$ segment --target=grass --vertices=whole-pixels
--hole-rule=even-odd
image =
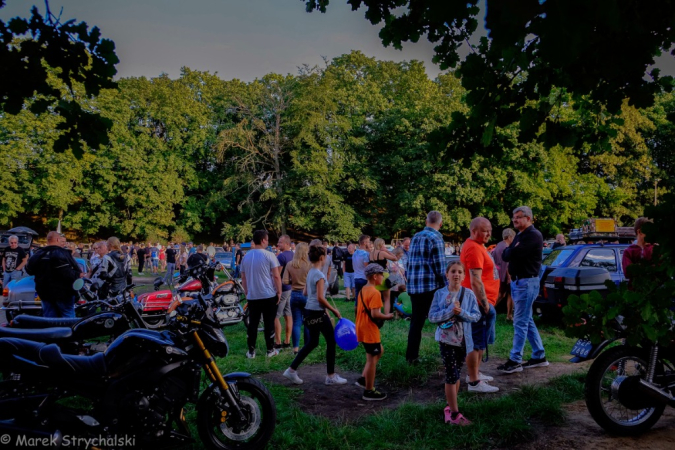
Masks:
[[[546,386],[525,386],[520,391],[497,398],[486,399],[482,396],[463,393],[459,398],[460,409],[474,424],[469,427],[458,427],[450,429],[443,421],[442,410],[445,405],[441,402],[426,404],[406,403],[395,409],[385,409],[352,422],[337,422],[303,412],[295,400],[299,390],[278,385],[269,385],[277,406],[277,427],[268,448],[281,449],[336,450],[359,449],[414,449],[465,448],[476,449],[515,446],[533,438],[535,434],[535,424],[554,426],[564,422],[565,416],[561,405],[583,398],[583,375],[566,375],[554,379]],[[188,418],[193,424],[194,412],[189,412]],[[193,447],[202,449],[201,442]]]

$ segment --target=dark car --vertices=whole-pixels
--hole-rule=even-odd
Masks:
[[[626,244],[586,244],[582,245],[572,245],[556,248],[543,261],[539,276],[541,284],[540,294],[533,304],[534,313],[549,318],[558,318],[562,316],[561,308],[566,305],[567,296],[573,293],[579,294],[589,290],[603,290],[604,284],[597,279],[610,279],[617,285],[625,279],[621,263],[624,251],[630,245]],[[569,268],[594,268],[603,270],[582,270],[576,271],[562,270]],[[590,277],[588,283],[579,277]],[[607,275],[599,276],[601,271],[606,271]],[[558,283],[551,282],[556,278],[560,278]],[[551,274],[560,276],[551,277]]]

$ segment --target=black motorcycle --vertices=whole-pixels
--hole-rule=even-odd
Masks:
[[[127,331],[112,343],[106,352],[90,356],[74,356],[63,354],[57,345],[10,338],[0,339],[0,369],[3,379],[0,383],[0,433],[16,443],[20,436],[48,439],[58,445],[72,445],[73,439],[100,439],[104,446],[123,440],[126,446],[145,448],[162,448],[193,442],[185,414],[185,408],[188,403],[196,404],[196,427],[203,444],[210,449],[260,449],[268,443],[274,431],[276,416],[275,403],[269,391],[249,374],[241,372],[222,375],[214,358],[228,356],[228,343],[215,318],[209,299],[201,297],[197,300],[174,303],[170,309],[169,329],[162,332],[142,329]],[[200,393],[202,372],[212,383]]]
[[[625,327],[621,324],[622,320],[619,316],[613,323],[615,335],[598,344],[594,344],[584,339],[579,339],[570,353],[575,356],[570,360],[575,363],[595,359],[587,375],[585,387],[585,399],[588,410],[595,421],[605,430],[615,435],[637,435],[650,429],[659,419],[667,406],[675,406],[675,369],[672,364],[675,359],[675,346],[663,347],[648,342],[638,346],[625,345]],[[622,341],[623,345],[609,346],[618,341]]]

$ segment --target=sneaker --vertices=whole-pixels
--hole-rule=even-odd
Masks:
[[[380,392],[374,389],[369,391],[368,390],[364,390],[364,392],[362,396],[362,399],[368,401],[379,401],[384,400],[387,396],[387,394],[385,393]]]
[[[523,369],[526,369],[540,367],[544,367],[549,366],[549,362],[544,358],[538,359],[532,358],[526,362],[522,364]]]
[[[479,381],[493,381],[494,379],[494,378],[488,375],[485,375],[479,372],[479,377],[478,375]],[[470,383],[470,379],[469,375],[466,375],[466,383]]]
[[[303,380],[298,377],[297,371],[290,372],[293,369],[287,368],[285,372],[283,374],[284,377],[288,379],[295,384],[303,384]]]
[[[462,426],[470,425],[473,423],[467,419],[460,413],[458,413],[454,420],[450,415],[450,421],[446,420],[446,423],[453,425],[457,425]]]
[[[274,349],[268,351],[266,355],[269,359],[269,357],[273,357],[279,355],[279,353],[280,353],[278,349],[274,348]]]
[[[255,352],[256,351],[249,351],[246,353],[246,357],[250,359],[254,359],[256,355]]]
[[[278,349],[279,350],[283,348],[282,345],[283,344],[274,344],[274,349]]]
[[[140,276],[144,275],[144,273],[140,272],[137,274]]]
[[[446,406],[444,409],[444,420],[446,424],[451,422],[451,411],[449,406]]]
[[[499,366],[498,366],[497,370],[504,373],[508,374],[516,372],[522,372],[523,369],[521,363],[518,363],[509,359],[507,362]]]
[[[468,386],[468,390],[469,392],[492,393],[499,391],[499,388],[488,384],[487,381],[480,380],[474,387],[470,383]]]
[[[325,381],[325,385],[342,385],[347,383],[347,380],[341,377],[336,373],[331,376],[327,375]]]
[[[355,385],[364,389],[366,389],[366,381],[364,376],[360,377],[356,380]]]
[[[283,343],[282,345],[281,343],[281,348],[284,349],[286,349],[291,348],[291,344],[289,343]]]

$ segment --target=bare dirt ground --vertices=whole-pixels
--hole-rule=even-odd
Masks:
[[[337,369],[338,373],[349,381],[346,386],[325,386],[324,381],[326,374],[324,364],[299,367],[299,374],[305,383],[297,387],[301,393],[297,400],[303,410],[308,413],[322,416],[339,421],[351,421],[385,408],[395,408],[406,402],[431,403],[444,398],[444,370],[442,365],[438,366],[435,373],[431,374],[426,384],[412,387],[404,386],[379,385],[380,390],[387,392],[388,398],[381,402],[366,402],[361,399],[362,389],[353,384],[361,373],[345,372]],[[491,358],[489,362],[484,364],[481,369],[482,373],[493,376],[495,380],[490,384],[500,387],[500,392],[488,395],[496,396],[515,391],[525,384],[543,384],[553,377],[585,370],[584,366],[564,363],[552,363],[549,367],[529,370],[509,375],[503,375],[496,372],[496,367],[504,362],[504,359]],[[279,373],[267,373],[262,377],[268,381],[288,386],[296,387]],[[465,378],[465,367],[462,376],[462,391],[466,390]]]
[[[410,387],[381,385],[380,389],[388,393],[388,398],[381,402],[368,402],[361,400],[362,389],[353,384],[361,374],[336,370],[349,381],[345,386],[324,386],[325,364],[300,367],[299,373],[305,384],[294,386],[279,373],[269,373],[263,376],[267,381],[297,388],[300,394],[297,400],[302,410],[310,414],[320,415],[336,421],[350,422],[385,408],[395,408],[406,402],[429,403],[443,399],[443,367],[439,366],[424,385]],[[534,424],[537,437],[533,441],[519,445],[519,449],[532,450],[582,449],[587,450],[614,450],[631,449],[670,450],[675,449],[675,413],[672,408],[667,408],[665,414],[651,431],[637,438],[618,437],[609,435],[596,424],[589,414],[583,400],[566,405],[567,419],[565,423],[554,427]],[[589,364],[551,363],[549,367],[533,369],[509,375],[499,374],[495,368],[505,360],[493,358],[482,366],[481,371],[496,378],[491,384],[500,387],[500,392],[490,395],[497,396],[514,392],[524,385],[544,384],[550,379],[558,376],[587,370]],[[462,372],[462,391],[467,391]]]

